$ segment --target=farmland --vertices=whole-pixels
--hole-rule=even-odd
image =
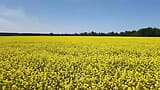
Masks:
[[[62,90],[66,89],[77,90],[87,90],[85,89],[94,90],[100,90],[104,89],[109,90],[140,90],[147,89],[156,90],[160,89],[160,38],[154,37],[155,38],[149,37],[94,37],[90,36],[86,37],[70,36],[72,37],[62,36],[57,37],[47,36],[42,37],[40,36],[35,37],[15,36],[6,37],[0,37],[0,90],[11,90],[9,89],[18,90],[27,90],[25,89],[34,90],[32,89],[41,90]]]

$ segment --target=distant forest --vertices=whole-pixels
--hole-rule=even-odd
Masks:
[[[160,37],[160,30],[159,28],[155,28],[149,27],[148,28],[144,28],[137,30],[128,31],[120,32],[110,32],[106,33],[100,32],[93,32],[95,31],[89,32],[78,33],[70,34],[63,34],[49,33],[45,34],[39,33],[4,33],[0,32],[0,36],[136,36],[151,37]]]

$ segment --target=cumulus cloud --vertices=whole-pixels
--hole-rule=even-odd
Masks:
[[[36,19],[37,17],[32,16],[28,15],[26,11],[24,9],[20,8],[9,8],[3,5],[0,5],[0,31],[7,32],[39,32],[44,31],[45,33],[44,29],[46,29],[46,27],[39,23],[38,19]]]

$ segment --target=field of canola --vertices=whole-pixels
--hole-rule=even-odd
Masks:
[[[160,90],[160,38],[136,37],[73,37],[48,37],[50,36],[42,37],[32,37],[13,36],[9,37],[0,37],[0,90],[150,90]]]

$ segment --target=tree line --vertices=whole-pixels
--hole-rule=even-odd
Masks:
[[[110,32],[106,33],[100,32],[93,32],[95,31],[89,32],[78,33],[70,34],[63,34],[49,33],[45,34],[39,33],[0,33],[0,36],[136,36],[151,37],[160,37],[160,30],[159,28],[155,28],[149,27],[147,28],[142,28],[138,30],[127,31],[121,32]]]
[[[137,36],[152,37],[160,37],[160,29],[159,28],[155,28],[150,27],[146,28],[142,28],[138,30],[127,31],[121,32],[115,32],[101,33],[102,32],[97,33],[93,31],[89,33],[85,32],[84,33],[80,33],[79,35],[86,36]]]

